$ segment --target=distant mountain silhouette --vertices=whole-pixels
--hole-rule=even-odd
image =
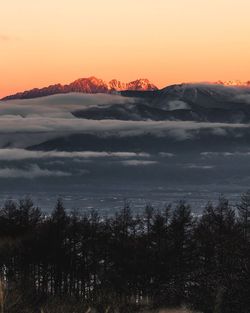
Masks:
[[[5,97],[1,100],[22,99],[27,99],[40,97],[52,95],[56,94],[76,92],[83,93],[88,93],[92,94],[97,93],[113,93],[127,90],[136,91],[151,91],[159,89],[147,79],[138,79],[134,81],[128,83],[124,83],[115,79],[114,79],[107,83],[101,79],[100,79],[93,76],[88,78],[81,78],[76,80],[70,84],[66,85],[57,84],[42,88],[36,88]]]

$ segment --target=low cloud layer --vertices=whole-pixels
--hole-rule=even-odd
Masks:
[[[139,157],[146,158],[150,156],[149,154],[145,153],[123,152],[106,152],[84,151],[75,151],[71,152],[63,151],[34,151],[22,149],[17,149],[0,149],[0,160],[12,161],[16,160],[33,159],[38,159],[61,158],[76,158],[81,159],[81,158],[85,159],[92,158],[126,158]]]
[[[180,141],[192,139],[199,135],[200,131],[205,131],[215,136],[227,136],[229,131],[231,136],[239,136],[239,132],[250,129],[250,124],[211,123],[207,122],[175,121],[159,121],[145,120],[141,121],[109,120],[97,120],[81,119],[74,116],[72,112],[90,107],[117,104],[129,105],[129,103],[133,103],[136,99],[114,95],[96,94],[98,95],[78,94],[67,94],[28,100],[1,101],[0,110],[0,147],[24,148],[42,143],[55,138],[68,136],[72,134],[89,134],[101,137],[107,137],[112,136],[119,137],[125,137],[138,136],[148,134],[160,137],[168,137]],[[186,103],[179,101],[172,101],[171,108],[173,109],[186,107]]]
[[[209,133],[219,136],[226,136],[228,131],[237,131],[246,129],[250,130],[250,124],[209,123],[203,122],[202,123],[185,121],[131,121],[103,120],[99,121],[93,120],[70,118],[53,118],[49,117],[45,118],[39,117],[27,118],[23,118],[19,116],[0,117],[0,147],[7,147],[5,146],[24,148],[32,145],[41,143],[48,140],[73,134],[90,134],[102,137],[116,136],[127,137],[149,134],[160,137],[163,136],[173,138],[179,141],[193,138],[197,135],[199,131],[205,130]],[[233,136],[232,132],[230,135]]]
[[[134,103],[136,99],[130,98],[126,98],[119,95],[101,94],[92,94],[72,93],[67,94],[63,94],[44,97],[32,99],[18,100],[1,101],[0,116],[12,116],[33,117],[37,116],[41,117],[58,117],[71,118],[74,116],[70,113],[72,112],[85,109],[91,107],[112,105],[115,104],[127,104]]]

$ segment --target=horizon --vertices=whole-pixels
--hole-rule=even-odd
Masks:
[[[0,95],[0,100],[4,100],[5,98],[6,97],[35,89],[40,89],[48,87],[59,84],[59,85],[66,86],[73,82],[80,80],[87,79],[95,78],[96,79],[101,80],[105,83],[109,84],[112,80],[116,80],[122,83],[126,84],[141,80],[147,80],[152,84],[159,90],[169,87],[173,85],[206,85],[222,85],[226,87],[239,87],[243,86],[248,87],[250,86],[250,80],[244,81],[238,80],[227,80],[223,81],[219,79],[220,80],[214,81],[185,81],[174,83],[166,84],[162,86],[159,86],[149,79],[145,77],[144,78],[140,77],[134,79],[130,81],[123,81],[116,78],[108,79],[110,80],[105,80],[101,78],[94,75],[89,75],[91,76],[77,78],[70,82],[64,83],[66,84],[59,82],[55,82],[49,85],[43,86],[37,87],[39,86],[34,86],[28,89],[24,90],[18,90],[11,94],[1,95],[1,92]]]
[[[248,15],[250,4],[244,0],[236,1],[221,0],[216,2],[209,0],[202,1],[192,0],[187,3],[179,0],[175,1],[158,0],[153,3],[149,0],[145,0],[142,7],[140,2],[130,0],[124,1],[108,0],[104,2],[96,0],[86,3],[74,0],[69,3],[65,0],[25,1],[12,0],[3,2],[2,9],[0,40],[1,52],[0,67],[3,74],[0,84],[0,97],[35,88],[39,88],[57,83],[65,84],[83,76],[88,78],[93,73],[107,82],[114,77],[119,80],[127,82],[132,81],[138,77],[146,77],[160,88],[182,82],[198,82],[224,80],[236,80],[247,81],[249,77],[250,65],[248,61],[248,53],[250,45]]]

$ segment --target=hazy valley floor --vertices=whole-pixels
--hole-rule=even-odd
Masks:
[[[128,201],[134,214],[142,213],[146,205],[149,204],[156,208],[163,209],[166,205],[171,204],[176,205],[181,199],[191,205],[193,213],[199,215],[206,206],[208,202],[216,203],[220,196],[225,196],[230,202],[235,207],[240,200],[240,195],[242,191],[246,191],[248,186],[241,187],[231,186],[233,187],[212,185],[204,186],[177,186],[170,188],[161,186],[155,187],[128,184],[122,188],[118,188],[115,186],[97,186],[93,188],[82,186],[76,191],[68,189],[68,190],[63,189],[54,191],[46,190],[45,187],[35,191],[21,190],[8,192],[4,190],[0,194],[0,205],[3,205],[6,200],[12,200],[17,201],[25,196],[30,196],[41,209],[44,213],[49,214],[53,210],[55,202],[59,197],[63,201],[67,212],[77,208],[81,214],[89,212],[93,209],[97,210],[102,215],[112,215],[123,207],[125,201]]]

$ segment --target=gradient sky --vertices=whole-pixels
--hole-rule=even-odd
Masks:
[[[249,18],[250,0],[60,0],[1,0],[0,39],[0,96],[6,95],[34,87],[40,87],[59,82],[67,83],[79,78],[93,75],[108,80],[115,78],[126,81],[147,77],[160,87],[173,83],[192,81],[238,80],[250,80],[250,22]]]

